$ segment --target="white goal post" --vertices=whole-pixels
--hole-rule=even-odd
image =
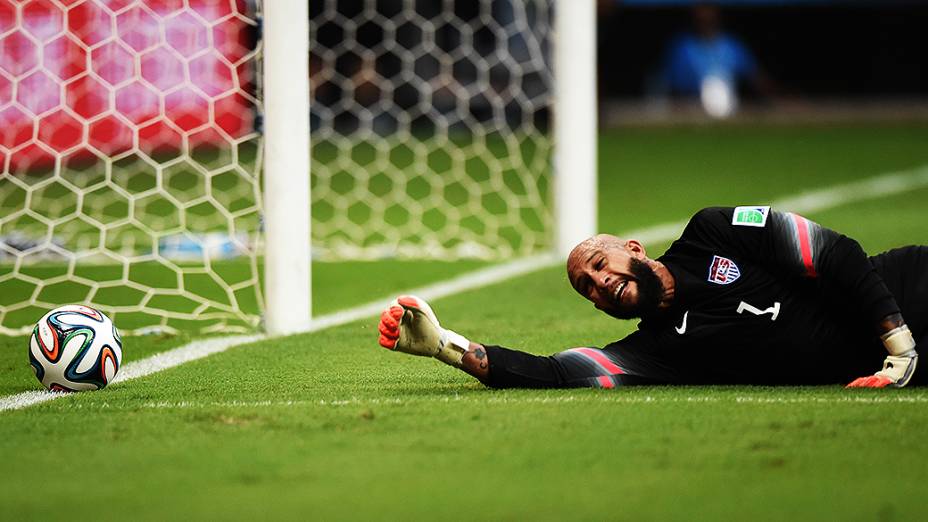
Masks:
[[[306,328],[310,306],[309,296],[311,256],[309,248],[293,248],[288,232],[309,227],[309,216],[304,212],[309,208],[308,167],[301,145],[309,136],[309,119],[297,119],[293,115],[310,114],[309,99],[297,88],[302,82],[291,82],[295,74],[305,74],[301,64],[295,68],[291,58],[315,42],[305,36],[311,33],[303,22],[307,19],[302,10],[305,3],[298,0],[282,0],[265,8],[265,51],[266,167],[265,196],[267,245],[266,258],[267,327],[270,334],[292,333]],[[596,232],[597,195],[596,156],[597,125],[596,66],[596,0],[558,0],[553,6],[548,2],[533,2],[553,7],[555,22],[553,92],[554,160],[554,239],[550,247],[560,256],[565,257],[576,243]],[[337,21],[357,27],[368,21],[344,16]],[[525,11],[519,6],[510,6],[514,18]],[[331,1],[323,8],[337,10]],[[447,10],[454,2],[442,2]],[[366,9],[372,9],[373,2],[366,2]],[[281,158],[270,157],[279,153]]]
[[[597,128],[596,41],[596,0],[558,0],[556,16],[557,39],[555,45],[555,167],[556,252],[564,258],[577,243],[597,232]]]
[[[251,331],[262,327],[275,336],[311,328],[312,261],[476,258],[503,263],[546,252],[564,256],[575,243],[596,231],[596,153],[595,0],[0,0],[0,335],[24,334],[47,310],[70,302],[103,309],[125,333],[193,331],[214,332]]]
[[[264,4],[264,49],[265,167],[264,197],[265,203],[265,267],[266,329],[270,335],[280,335],[307,330],[311,316],[310,173],[309,71],[308,66],[309,46],[309,18],[306,0],[272,0]],[[306,238],[297,242],[295,238]]]

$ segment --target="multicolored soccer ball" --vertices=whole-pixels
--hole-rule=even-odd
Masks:
[[[122,354],[121,337],[110,319],[98,310],[80,305],[66,305],[50,311],[38,321],[30,338],[29,355],[31,364],[40,382],[51,391],[76,391],[102,389],[115,378],[121,364]]]

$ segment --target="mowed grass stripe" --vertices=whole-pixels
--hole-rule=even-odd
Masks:
[[[908,170],[885,174],[866,179],[802,193],[771,202],[775,208],[800,212],[816,212],[853,202],[889,196],[928,186],[928,164]],[[555,255],[540,255],[471,272],[446,281],[402,292],[420,295],[428,301],[483,287],[553,266],[561,262]],[[149,375],[238,346],[265,339],[265,336],[238,336],[194,342],[126,365],[117,381],[124,381]],[[378,314],[393,298],[387,297],[362,305],[316,318],[304,333],[309,333],[346,324]],[[627,237],[633,237],[647,243],[655,243],[673,239],[686,224],[685,219],[627,233]],[[31,391],[0,398],[0,411],[14,410],[53,400],[63,395],[55,392]]]

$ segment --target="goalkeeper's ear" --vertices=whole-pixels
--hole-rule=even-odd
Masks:
[[[635,239],[629,239],[624,242],[624,246],[630,255],[639,259],[644,259],[647,255],[645,247],[639,241]]]

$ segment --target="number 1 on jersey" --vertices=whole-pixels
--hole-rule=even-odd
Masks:
[[[745,311],[751,312],[753,314],[758,316],[770,313],[771,315],[771,321],[775,321],[777,319],[780,309],[780,302],[775,302],[773,306],[766,309],[762,310],[744,301],[741,301],[737,309],[737,313],[741,314]]]

